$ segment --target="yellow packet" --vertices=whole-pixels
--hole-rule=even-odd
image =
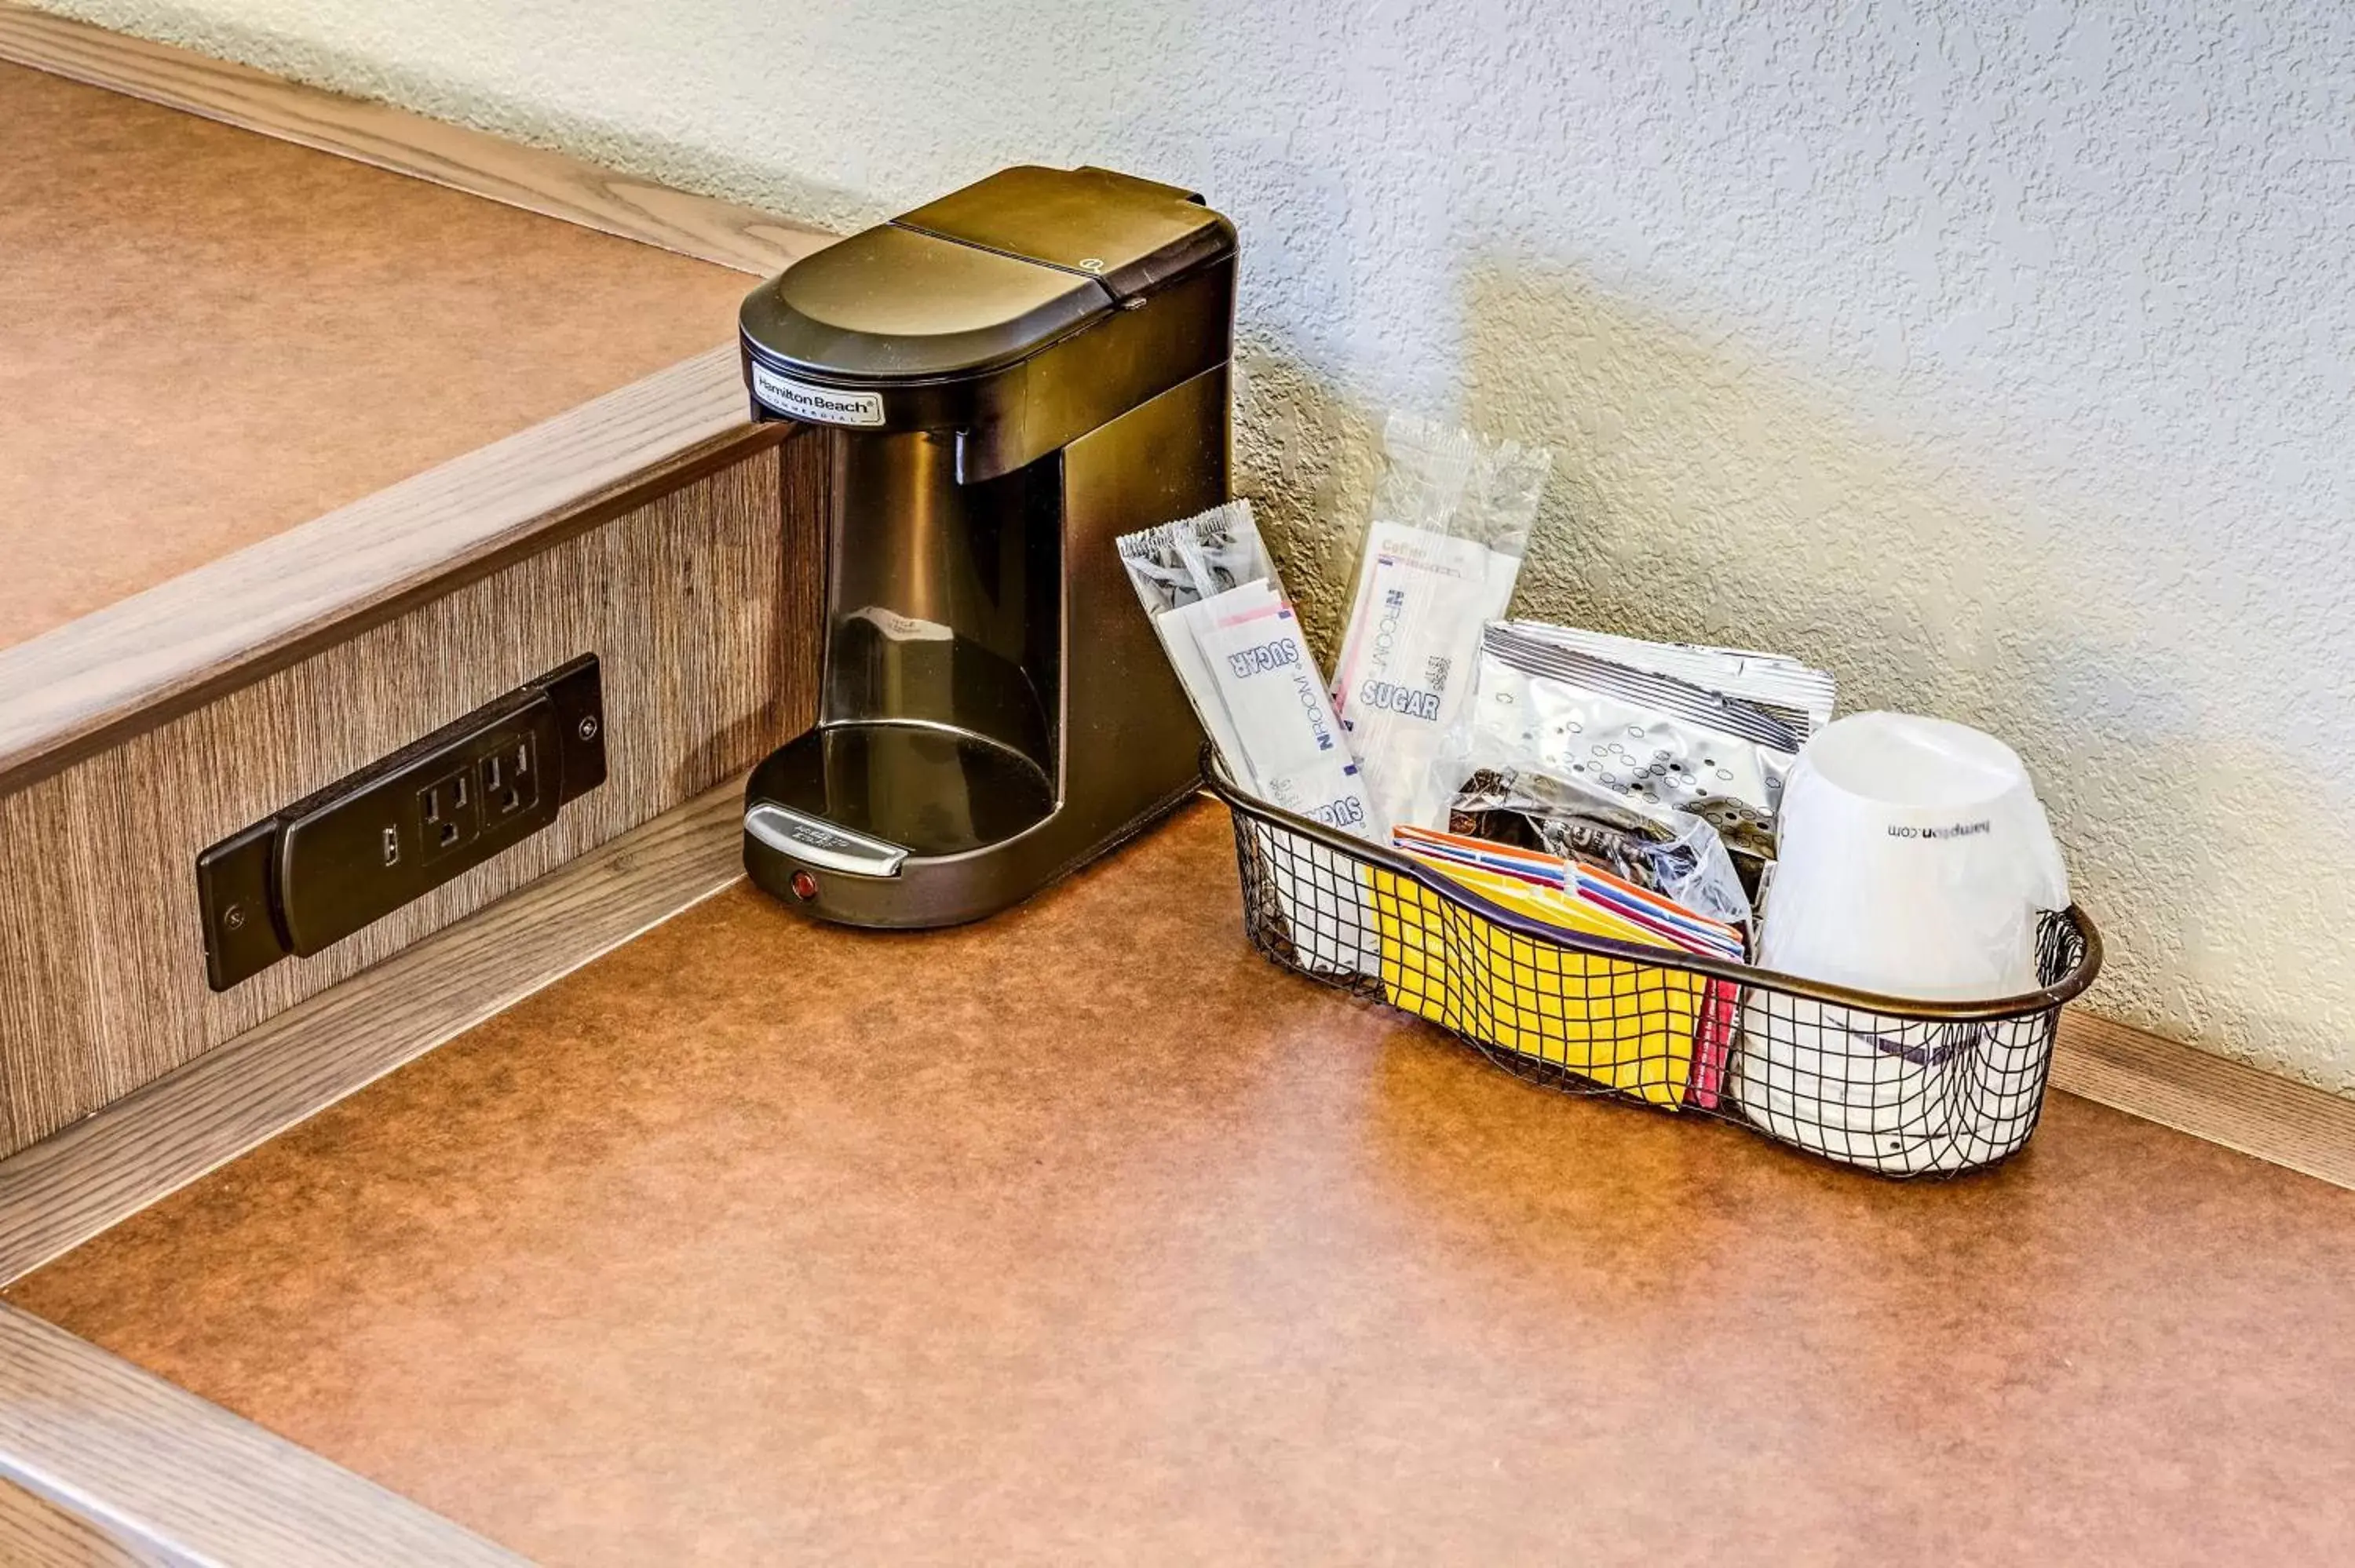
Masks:
[[[1655,1104],[1675,1107],[1683,1101],[1708,980],[1687,971],[1569,951],[1520,936],[1405,876],[1369,867],[1369,891],[1381,946],[1380,974],[1391,1003],[1497,1048],[1549,1063]],[[1502,908],[1563,930],[1676,950],[1640,925],[1573,895],[1484,870],[1445,863],[1431,868]]]

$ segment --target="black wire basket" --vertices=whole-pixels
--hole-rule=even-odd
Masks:
[[[1439,1023],[1516,1076],[1571,1092],[1618,1097],[1665,1110],[1723,1118],[1843,1164],[1897,1177],[1951,1175],[1992,1165],[2020,1149],[2035,1128],[2047,1086],[2062,1007],[2089,987],[2102,963],[2099,933],[2078,907],[2046,916],[2040,933],[2039,991],[2006,1000],[1967,1003],[1913,1001],[1818,982],[1681,950],[1567,933],[1498,905],[1410,857],[1346,835],[1244,793],[1206,747],[1204,781],[1233,815],[1246,930],[1258,950],[1287,969]]]

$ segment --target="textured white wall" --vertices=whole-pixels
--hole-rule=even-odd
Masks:
[[[1243,231],[1248,488],[1270,500],[1295,589],[1329,636],[1345,527],[1359,516],[1378,411],[1397,401],[1555,447],[1559,467],[1521,607],[1593,625],[1788,648],[1837,668],[1848,704],[1944,712],[2013,739],[2036,769],[2112,952],[2106,1011],[2343,1091],[2355,1093],[2355,612],[2347,591],[2355,499],[2355,8],[2339,0],[1792,4],[1162,0],[46,0],[52,7],[847,228],[1016,161],[1100,162],[1202,189]]]

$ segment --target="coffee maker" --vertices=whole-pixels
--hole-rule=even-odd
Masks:
[[[1230,496],[1230,370],[1236,247],[1235,228],[1191,192],[1103,169],[1010,168],[811,255],[747,296],[741,316],[742,361],[755,416],[822,427],[829,468],[823,676],[816,728],[769,756],[749,780],[744,823],[744,864],[757,885],[818,917],[867,927],[927,927],[978,919],[1017,902],[1146,825],[1192,791],[1201,734],[1115,554],[1118,535],[1202,511]]]

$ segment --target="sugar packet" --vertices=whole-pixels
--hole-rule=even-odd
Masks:
[[[1116,547],[1197,714],[1236,779],[1254,794],[1301,815],[1370,840],[1379,831],[1361,778],[1327,694],[1315,660],[1257,531],[1248,501],[1237,500],[1200,514],[1120,538]]]
[[[1337,830],[1379,843],[1384,835],[1311,652],[1255,526],[1248,502],[1238,500],[1197,516],[1119,538],[1117,549],[1196,711],[1236,782],[1255,796]],[[1300,963],[1314,971],[1342,978],[1376,972],[1380,952],[1363,867],[1346,854],[1254,822],[1273,874],[1273,896]]]
[[[1511,598],[1551,454],[1508,441],[1494,443],[1412,415],[1394,411],[1384,427],[1384,470],[1362,545],[1352,606],[1333,685],[1336,708],[1366,777],[1376,813],[1383,821],[1444,828],[1449,801],[1430,782],[1431,764],[1470,690],[1482,625],[1503,615]]]

